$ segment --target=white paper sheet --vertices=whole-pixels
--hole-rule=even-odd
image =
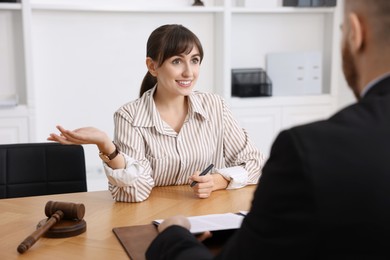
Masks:
[[[207,231],[227,230],[230,229],[237,229],[240,227],[244,217],[243,215],[231,213],[224,213],[222,214],[213,214],[197,216],[192,216],[188,218],[191,224],[190,232],[195,234],[200,233]],[[160,224],[164,219],[159,219],[154,221],[155,224]]]

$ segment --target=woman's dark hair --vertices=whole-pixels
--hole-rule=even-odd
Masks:
[[[181,25],[175,24],[167,24],[159,27],[152,32],[148,39],[147,44],[147,49],[146,56],[157,62],[158,67],[162,65],[166,59],[170,58],[176,55],[179,55],[183,53],[187,54],[191,52],[194,46],[194,45],[198,48],[200,56],[200,64],[203,58],[203,49],[199,39],[195,34],[185,27]],[[140,90],[140,97],[147,91],[153,87],[157,83],[157,79],[148,71],[145,76],[142,82]]]

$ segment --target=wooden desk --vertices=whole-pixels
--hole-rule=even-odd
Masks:
[[[160,187],[154,188],[150,197],[146,201],[139,203],[127,203],[115,202],[108,191],[89,192],[44,196],[40,196],[0,200],[0,259],[37,259],[41,260],[48,259],[94,259],[129,259],[126,253],[112,231],[114,227],[148,224],[155,219],[167,218],[172,215],[181,214],[188,216],[202,215],[216,213],[237,212],[241,210],[249,210],[254,191],[257,186],[253,185],[237,190],[225,190],[214,192],[209,199],[199,199],[194,197],[191,189],[187,186]],[[86,208],[86,213],[84,218],[87,223],[87,231],[80,235],[68,238],[40,238],[25,254],[19,254],[16,249],[23,240],[34,231],[39,221],[45,218],[44,208],[48,200],[59,201],[64,201],[84,204]]]

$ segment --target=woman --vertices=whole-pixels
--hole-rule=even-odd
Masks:
[[[249,184],[257,184],[264,161],[264,156],[250,141],[245,130],[241,129],[222,99],[216,94],[198,92],[193,90],[199,75],[199,70],[203,57],[203,49],[198,37],[182,25],[171,24],[162,26],[154,30],[148,39],[146,64],[148,71],[142,83],[139,98],[120,107],[114,114],[115,130],[114,142],[103,132],[96,128],[86,127],[72,131],[56,126],[62,135],[52,134],[47,139],[65,144],[97,144],[109,182],[109,188],[115,201],[138,202],[146,200],[154,186],[180,185],[198,182],[192,188],[198,198],[207,198],[214,190],[239,188]],[[216,165],[209,175],[199,176],[199,172],[211,164]]]

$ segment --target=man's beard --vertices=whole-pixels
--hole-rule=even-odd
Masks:
[[[360,99],[360,94],[358,90],[358,75],[357,68],[352,55],[349,46],[346,42],[344,42],[342,48],[342,58],[343,70],[345,78],[349,86],[358,100]]]

